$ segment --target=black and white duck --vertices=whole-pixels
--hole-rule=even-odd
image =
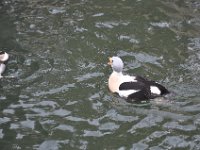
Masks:
[[[125,75],[122,73],[124,65],[122,59],[116,56],[112,56],[114,57],[110,57],[109,60],[108,64],[112,67],[113,71],[108,80],[108,85],[109,89],[112,93],[116,93],[120,95],[118,96],[125,98],[128,102],[137,101],[148,100],[168,94],[169,92],[164,86],[154,81],[149,80],[144,78],[140,76],[135,76]]]

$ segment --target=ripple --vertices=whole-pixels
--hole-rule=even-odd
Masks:
[[[78,101],[69,101],[64,105],[70,106],[78,103]]]
[[[100,109],[103,104],[102,103],[98,101],[99,102],[94,103],[94,101],[92,104],[92,108],[97,111]]]
[[[165,28],[169,28],[170,26],[171,25],[167,22],[154,22],[150,23],[150,24],[155,27]]]
[[[134,145],[133,143],[131,150],[143,150],[148,148],[149,146],[143,143],[135,143]]]
[[[157,124],[163,121],[163,117],[159,116],[156,116],[151,114],[149,115],[143,119],[131,128],[128,132],[134,133],[136,129],[146,128],[150,128],[154,126],[155,126],[159,125]]]
[[[113,122],[108,122],[103,124],[102,123],[99,127],[99,130],[107,130],[112,131],[117,129],[121,126],[119,125],[118,125]]]
[[[111,132],[104,132],[104,133],[100,131],[94,131],[88,130],[84,130],[84,132],[83,136],[86,137],[101,137],[105,135],[111,134]]]
[[[163,126],[168,129],[175,129],[185,131],[195,131],[196,130],[196,126],[192,125],[179,125],[178,122],[168,122],[170,123],[165,123]]]
[[[125,35],[120,35],[119,37],[119,41],[120,40],[124,41],[122,40],[128,40],[130,43],[139,44],[139,41],[133,37]]]
[[[186,112],[200,112],[200,104],[195,104],[197,105],[192,105],[183,107],[183,110]]]
[[[95,22],[95,27],[100,28],[107,28],[111,29],[115,27],[113,26],[118,26],[119,24],[120,23],[112,22],[97,22],[96,24]]]
[[[196,125],[200,125],[200,120],[199,115],[196,120],[195,118],[194,124]]]
[[[171,133],[168,131],[156,131],[154,132],[145,138],[146,139],[140,140],[144,143],[149,143],[154,141],[155,140],[161,139],[163,137]]]
[[[109,39],[106,34],[97,32],[94,33],[97,38],[103,40],[107,40],[105,41],[109,40]]]
[[[73,126],[62,124],[60,125],[58,125],[58,126],[54,128],[54,130],[58,130],[56,129],[60,130],[72,132],[72,133],[76,131]]]
[[[62,117],[69,115],[71,112],[64,109],[59,109],[54,111],[53,110],[52,115],[56,115]]]
[[[104,13],[98,13],[91,16],[95,17],[99,17],[104,15]]]
[[[135,108],[134,112],[138,113],[136,114],[141,114],[146,115],[150,114],[152,115],[150,116],[155,115],[155,118],[157,115],[159,119],[159,117],[166,118],[180,121],[186,121],[192,118],[193,117],[189,115],[185,115],[181,113],[176,113],[175,111],[175,113],[167,111],[163,111],[154,109],[149,110],[147,109],[141,109]]]
[[[189,148],[190,144],[190,142],[187,142],[185,139],[178,136],[170,136],[166,137],[166,138],[162,143],[163,146],[168,149],[181,148]]]
[[[61,87],[51,89],[48,91],[41,91],[34,93],[33,92],[33,96],[44,96],[49,95],[56,94],[60,92],[65,92],[69,90],[69,88],[71,88],[75,87],[75,84],[66,84],[68,85],[64,85]]]
[[[3,124],[9,122],[11,119],[7,117],[2,117],[4,118],[0,118],[0,124]]]
[[[106,28],[111,29],[120,25],[125,26],[126,26],[130,23],[129,22],[125,22],[111,21],[107,21],[103,22],[97,22],[95,23],[95,27],[100,28]]]
[[[146,53],[140,53],[130,52],[126,52],[122,50],[119,52],[120,56],[124,57],[122,56],[128,56],[128,57],[132,56],[133,57],[138,61],[142,63],[148,63],[155,64],[161,67],[162,67],[159,61],[160,61],[164,58],[160,57],[154,56],[150,54]],[[135,65],[134,63],[133,65]]]
[[[3,131],[3,129],[0,129],[0,138],[1,140],[4,136]]]
[[[21,121],[18,123],[11,123],[10,128],[11,129],[17,129],[24,128],[28,128],[33,130],[35,127],[35,121],[29,120],[24,120],[26,121]]]
[[[58,105],[56,102],[48,100],[44,100],[44,101],[37,103],[36,106],[49,106],[53,108],[53,109],[57,107]]]
[[[35,113],[33,114],[31,114],[27,113],[26,116],[29,117],[37,117],[35,116],[45,117],[50,116],[51,113],[47,111],[43,110],[45,109],[39,108],[30,108],[31,111]]]
[[[95,126],[99,126],[100,125],[99,120],[100,122],[101,118],[96,118],[98,119],[91,119],[93,120],[89,119],[87,120],[88,122],[88,124]]]
[[[31,108],[35,105],[31,103],[26,104],[24,101],[21,100],[17,101],[21,104],[12,104],[8,107],[11,108],[15,108],[13,109],[18,108]]]
[[[191,50],[199,50],[200,48],[200,38],[190,38],[189,40],[190,42],[188,44],[188,49]]]
[[[89,73],[79,76],[75,78],[77,81],[78,82],[86,81],[87,80],[98,77],[101,77],[105,74],[101,73],[96,72],[92,73]]]
[[[23,135],[19,133],[18,133],[16,137],[16,139],[19,139],[17,140],[22,139],[23,139],[24,135]]]
[[[0,101],[5,100],[6,100],[6,97],[4,96],[0,96]]]
[[[57,141],[55,140],[47,140],[49,141],[44,141],[39,147],[38,149],[41,150],[45,150],[49,149],[54,150],[58,150],[59,149],[59,145]]]
[[[111,110],[107,112],[106,116],[108,116],[111,120],[123,122],[131,122],[135,121],[139,119],[139,117],[135,116],[137,117],[131,116],[127,116],[119,114],[114,110]]]
[[[21,121],[20,124],[22,128],[29,128],[33,130],[35,126],[35,121],[29,120],[25,120],[27,121]]]
[[[11,109],[4,109],[3,112],[5,114],[14,114],[15,112],[15,110]]]
[[[76,32],[81,32],[88,31],[88,29],[82,27],[78,28],[80,27],[75,27],[77,28],[73,31]]]
[[[142,53],[137,53],[139,54],[135,53],[134,55],[137,60],[141,62],[152,63],[152,64],[156,64],[160,66],[160,63],[158,61],[162,59],[154,56],[152,56],[148,54]]]
[[[64,118],[71,121],[79,122],[86,121],[86,120],[78,117],[69,116],[67,117]]]
[[[40,146],[36,145],[33,147],[37,147],[38,150],[49,150],[47,149],[52,150],[59,150],[60,148],[60,144],[68,144],[69,142],[69,140],[47,140],[43,142],[39,145]]]
[[[12,123],[10,125],[10,129],[19,129],[20,128],[19,125],[20,124]]]
[[[66,12],[64,7],[60,7],[56,8],[53,8],[49,9],[49,13],[54,14],[52,15],[62,13]]]
[[[193,140],[195,144],[194,149],[199,149],[200,147],[200,135],[194,135],[192,139]]]

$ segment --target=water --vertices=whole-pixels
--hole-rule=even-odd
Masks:
[[[57,0],[53,1],[43,0],[32,1],[3,0],[0,5],[0,48],[6,50],[11,56],[6,71],[4,75],[17,77],[13,79],[2,79],[0,91],[0,146],[2,150],[15,149],[33,149],[46,150],[69,149],[116,149],[120,150],[131,149],[159,149],[200,149],[200,91],[199,87],[200,73],[200,21],[199,17],[200,9],[200,2],[196,0],[185,0],[181,1],[159,0],[148,1],[142,0],[112,0],[108,1],[96,0]],[[169,100],[158,99],[149,103],[139,104],[130,104],[125,102],[117,96],[110,93],[107,87],[107,80],[112,70],[107,66],[108,56],[118,55],[124,60],[126,73],[142,75],[162,83],[171,91],[176,94],[167,98]]]

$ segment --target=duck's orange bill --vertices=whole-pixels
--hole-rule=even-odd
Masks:
[[[107,58],[109,59],[108,65],[112,65],[112,58],[111,57]]]

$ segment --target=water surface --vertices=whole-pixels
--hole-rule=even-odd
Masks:
[[[199,87],[200,73],[200,21],[199,17],[200,7],[198,0],[185,0],[181,1],[159,0],[148,1],[142,0],[112,0],[108,1],[96,0],[57,0],[53,1],[45,0],[30,1],[4,0],[0,4],[0,48],[10,53],[11,57],[4,75],[17,77],[13,79],[2,79],[0,91],[0,146],[2,150],[13,149],[32,149],[47,150],[70,149],[116,149],[120,150],[131,149],[196,149],[200,149],[200,91]],[[139,105],[127,103],[122,99],[108,91],[107,80],[112,70],[107,66],[108,56],[118,55],[124,60],[125,66],[124,72],[131,74],[138,74],[160,82],[175,94],[163,100],[163,98]]]

